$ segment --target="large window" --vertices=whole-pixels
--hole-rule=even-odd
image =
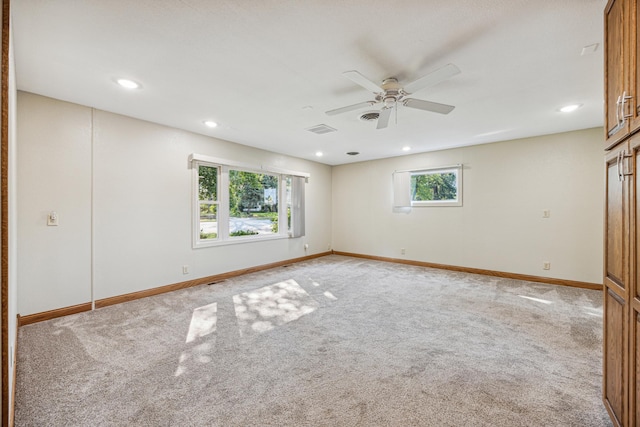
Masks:
[[[207,246],[258,239],[293,237],[304,236],[304,187],[305,177],[248,167],[214,163],[194,159],[192,166],[194,173],[194,189],[196,194],[194,224],[194,247]]]

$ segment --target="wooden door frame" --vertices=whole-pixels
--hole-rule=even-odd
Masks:
[[[0,262],[0,285],[1,335],[2,339],[1,346],[1,370],[2,374],[1,389],[1,425],[9,426],[10,401],[9,396],[9,350],[10,346],[9,339],[9,252],[9,218],[8,191],[9,161],[8,157],[9,149],[9,89],[10,9],[10,0],[2,0],[2,24],[1,32],[2,44],[0,66],[2,75],[0,84],[1,88],[0,141],[0,246],[1,253]]]

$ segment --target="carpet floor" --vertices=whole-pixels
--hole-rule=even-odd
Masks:
[[[22,327],[19,332],[15,426],[537,426],[611,426],[601,400],[602,362],[602,292],[330,255],[321,258],[231,279],[218,284],[200,286]]]

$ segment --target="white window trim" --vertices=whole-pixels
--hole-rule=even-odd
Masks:
[[[202,248],[271,240],[286,239],[294,237],[288,229],[287,224],[286,193],[286,176],[292,176],[303,177],[307,183],[311,175],[308,173],[261,165],[259,166],[194,153],[189,156],[189,163],[192,170],[192,208],[193,212],[192,221],[192,248]],[[278,176],[279,180],[278,233],[272,234],[244,236],[236,236],[230,238],[227,226],[221,228],[220,224],[229,224],[229,169],[258,173],[263,173]],[[217,218],[218,226],[216,239],[200,240],[200,222],[199,211],[200,207],[199,192],[199,173],[198,166],[219,167],[220,175],[217,184]]]
[[[308,183],[311,174],[305,172],[295,171],[267,165],[258,165],[234,161],[216,157],[193,153],[189,157],[190,165],[195,161],[212,165],[217,165],[228,166],[245,170],[252,171],[258,173],[262,172],[283,175],[288,175],[304,177]]]

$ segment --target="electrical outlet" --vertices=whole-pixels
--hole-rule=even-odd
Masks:
[[[543,209],[543,218],[550,218],[550,211],[549,209],[545,209],[544,211]]]
[[[189,274],[189,267],[188,265],[184,265],[183,264],[182,269],[183,274]]]
[[[546,270],[550,270],[550,262],[546,261],[544,262],[543,263],[543,269]]]
[[[304,249],[307,250],[308,250],[309,246],[306,242],[304,245]]]
[[[401,254],[404,255],[405,255],[405,248],[401,248]]]

